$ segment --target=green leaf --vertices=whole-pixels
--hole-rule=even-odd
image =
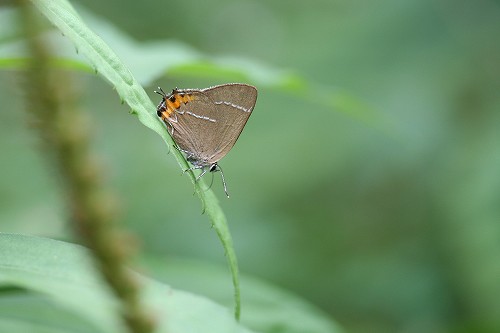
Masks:
[[[290,292],[261,280],[243,275],[241,279],[243,293],[242,305],[245,310],[242,314],[241,322],[252,329],[262,332],[313,333],[342,333],[340,326],[325,313],[307,301]],[[175,288],[186,290],[208,297],[222,304],[230,305],[231,301],[230,297],[224,292],[227,274],[223,267],[195,260],[176,258],[164,259],[147,258],[142,261],[148,271],[161,281],[167,281]],[[200,282],[199,276],[204,276]]]
[[[0,293],[0,332],[18,333],[35,332],[68,333],[95,332],[104,332],[91,322],[86,320],[70,309],[68,309],[53,301],[47,296],[25,290],[21,290],[16,292]]]
[[[143,124],[158,133],[171,148],[170,150],[177,160],[182,169],[189,169],[188,164],[182,153],[174,148],[174,142],[164,126],[156,115],[156,109],[144,90],[128,69],[106,43],[93,32],[81,19],[69,2],[62,0],[32,0],[36,7],[66,36],[72,40],[79,52],[86,56],[94,68],[112,84],[123,101],[127,103]],[[212,190],[205,190],[207,186],[203,180],[196,181],[194,173],[189,171],[190,178],[195,187],[196,192],[202,203],[203,211],[207,213],[217,234],[221,241],[227,257],[232,274],[235,293],[235,316],[239,319],[240,311],[240,294],[237,261],[225,216]]]
[[[89,252],[80,246],[43,238],[0,233],[0,310],[0,332],[17,332],[3,328],[29,327],[30,322],[41,328],[40,332],[57,332],[64,328],[66,332],[77,332],[77,328],[88,327],[87,332],[97,332],[116,333],[125,331],[118,315],[118,305],[92,264]],[[205,298],[174,289],[168,286],[137,275],[138,282],[142,285],[142,299],[144,306],[156,321],[157,332],[182,332],[247,333],[251,331],[238,324],[225,308]],[[40,308],[44,302],[55,305],[53,311],[45,308],[46,320],[42,320],[36,313],[25,313],[24,310]],[[42,296],[17,294],[6,287],[19,287]],[[14,300],[19,303],[10,307],[7,302]],[[52,319],[57,312],[61,318]],[[7,308],[11,310],[1,311]]]

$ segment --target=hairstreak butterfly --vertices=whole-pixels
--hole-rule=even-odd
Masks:
[[[184,153],[187,159],[193,166],[187,170],[201,169],[201,174],[197,177],[198,181],[207,171],[212,172],[220,171],[225,193],[229,197],[226,184],[222,170],[218,163],[231,149],[240,135],[255,105],[257,96],[257,89],[250,85],[234,83],[210,87],[205,89],[173,89],[171,93],[167,94],[160,88],[156,92],[162,96],[162,100],[157,107],[157,114],[166,125],[179,150]]]

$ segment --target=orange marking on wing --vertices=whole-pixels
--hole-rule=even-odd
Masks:
[[[183,95],[179,95],[178,98],[179,99],[185,104],[186,104],[191,101],[195,99],[196,98],[192,95],[190,94],[185,94]]]
[[[164,121],[168,119],[172,113],[172,111],[168,109],[164,109],[166,110],[162,112],[161,115],[162,120],[164,120]]]
[[[171,106],[175,109],[178,109],[180,107],[181,103],[181,100],[180,102],[179,98],[177,98],[173,101],[169,101]]]
[[[178,109],[180,105],[179,101],[176,99],[175,98],[172,102],[169,97],[169,99],[167,99],[167,110],[171,111],[169,112],[171,113]]]
[[[161,113],[161,117],[164,121],[171,117],[172,114],[181,107],[181,103],[186,104],[196,98],[193,95],[189,94],[182,94],[176,93],[169,98],[165,99],[165,103],[164,110],[163,109]]]

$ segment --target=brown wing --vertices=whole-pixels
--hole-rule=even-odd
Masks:
[[[209,134],[214,132],[216,125],[216,120],[208,115],[214,115],[215,105],[212,100],[199,90],[179,90],[179,93],[189,96],[190,100],[188,103],[182,103],[176,108],[175,112],[169,120],[169,122],[173,129],[173,138],[180,149],[201,160],[202,156],[206,156],[210,146],[208,143],[212,141]]]
[[[227,84],[200,90],[183,90],[179,92],[191,95],[189,103],[183,104],[177,109],[176,122],[171,122],[173,129],[173,137],[180,149],[188,152],[203,164],[208,165],[218,161],[226,155],[236,142],[254,107],[258,91],[252,86],[241,84]]]
[[[213,149],[208,157],[208,161],[212,163],[216,162],[223,158],[232,148],[240,135],[255,105],[257,96],[257,91],[255,87],[243,84],[227,84],[209,88],[202,90],[216,105],[214,118],[218,120],[216,128],[216,132],[213,138]]]

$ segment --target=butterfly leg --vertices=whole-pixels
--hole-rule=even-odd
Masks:
[[[229,193],[228,195],[227,187],[223,172],[220,166],[221,165],[217,165],[217,169],[214,171],[220,171],[222,181],[225,193],[227,197],[228,199],[229,197]]]

